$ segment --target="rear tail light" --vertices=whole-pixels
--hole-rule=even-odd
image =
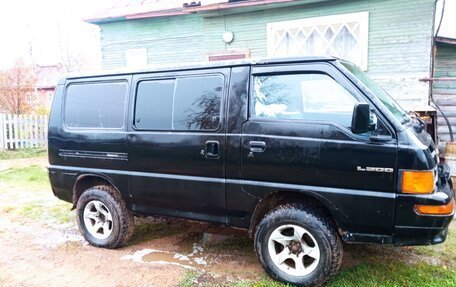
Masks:
[[[428,171],[403,171],[402,178],[402,193],[417,194],[428,194],[433,192],[435,184],[434,170],[430,170]]]

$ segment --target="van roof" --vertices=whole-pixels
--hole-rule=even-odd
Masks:
[[[82,74],[80,73],[66,75],[66,79],[72,79],[92,77],[109,76],[132,74],[137,74],[154,72],[165,71],[175,71],[199,69],[229,67],[272,64],[293,63],[300,63],[322,61],[333,61],[338,59],[334,57],[322,56],[316,57],[295,57],[273,58],[267,58],[257,59],[253,58],[249,59],[206,62],[197,62],[174,64],[160,64],[142,69],[134,69],[136,70],[129,69],[107,70]]]

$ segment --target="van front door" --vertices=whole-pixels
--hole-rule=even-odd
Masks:
[[[265,192],[288,191],[303,192],[322,201],[335,212],[340,212],[338,219],[344,230],[356,233],[392,234],[393,228],[396,173],[396,156],[397,144],[391,131],[379,115],[377,122],[377,132],[392,135],[391,141],[379,144],[371,142],[368,134],[360,135],[353,134],[350,129],[353,109],[357,102],[368,102],[367,98],[333,66],[329,63],[312,63],[307,65],[258,67],[252,68],[249,119],[242,127],[242,162],[243,190],[263,198]],[[377,167],[384,172],[367,172],[366,167]]]
[[[224,110],[229,73],[229,69],[211,70],[146,74],[134,76],[130,120],[131,125],[128,137],[128,155],[131,174],[131,192],[134,204],[132,208],[139,212],[226,223],[225,186],[225,127]]]

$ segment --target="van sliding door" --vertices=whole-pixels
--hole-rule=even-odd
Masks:
[[[225,186],[225,121],[224,114],[225,102],[230,73],[230,69],[212,69],[210,70],[146,74],[134,76],[129,129],[127,140],[129,155],[129,167],[131,174],[131,192],[134,199],[133,209],[139,212],[226,223]]]

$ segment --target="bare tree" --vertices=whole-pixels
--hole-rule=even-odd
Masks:
[[[63,73],[67,73],[76,72],[83,70],[87,64],[87,61],[85,57],[80,53],[72,53],[67,50],[69,49],[66,49],[63,53],[61,64],[59,66],[59,71]]]
[[[59,59],[60,62],[59,69],[60,72],[65,73],[77,72],[83,70],[87,66],[88,62],[87,58],[79,51],[75,48],[75,44],[72,40],[70,36],[73,33],[70,26],[59,23],[58,26],[58,33],[57,37],[59,49],[60,58]]]
[[[3,72],[0,72],[0,105],[9,112],[15,114],[22,114],[28,111],[30,107],[26,100],[27,94],[34,93],[36,80],[34,76],[34,73],[32,68],[25,66],[22,60],[18,60],[13,67]]]

